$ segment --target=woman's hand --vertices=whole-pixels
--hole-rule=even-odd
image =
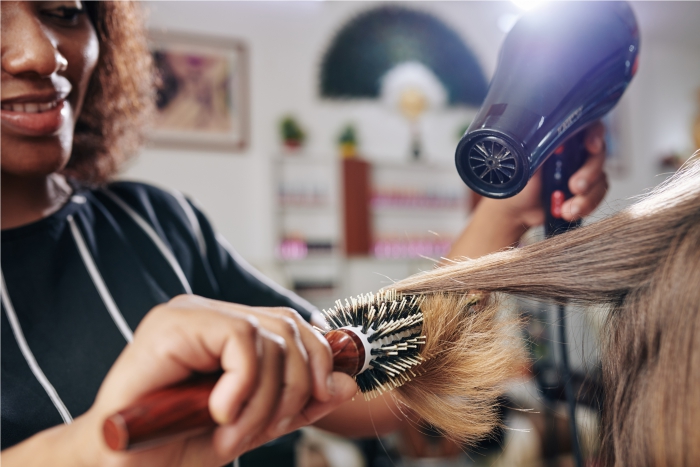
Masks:
[[[191,296],[180,296],[152,310],[137,329],[132,343],[124,350],[107,375],[91,409],[72,424],[46,431],[3,453],[3,461],[8,465],[42,465],[42,452],[56,465],[62,465],[61,459],[67,459],[66,465],[107,466],[221,466],[249,450],[285,433],[309,424],[326,415],[355,394],[358,389],[350,376],[332,372],[332,358],[327,342],[292,310],[280,308],[254,308]],[[116,453],[109,450],[102,439],[102,424],[108,416],[130,405],[146,394],[187,378],[193,372],[211,372],[220,369],[224,372],[214,388],[209,401],[210,414],[220,425],[213,432],[191,436],[145,451]]]
[[[568,221],[574,221],[588,215],[599,205],[606,193],[608,186],[607,177],[603,169],[606,154],[604,139],[605,129],[602,123],[598,121],[586,129],[585,146],[589,155],[582,167],[570,177],[568,184],[569,189],[574,196],[565,202],[562,207],[562,218]],[[501,200],[483,199],[481,203],[486,203],[490,210],[497,209],[509,218],[526,229],[544,224],[545,216],[541,201],[541,190],[542,186],[540,169],[531,179],[524,189],[513,197]]]
[[[498,200],[485,198],[480,201],[474,212],[470,223],[462,234],[453,245],[448,257],[454,259],[466,257],[475,258],[494,252],[515,244],[529,228],[543,224],[546,217],[541,202],[541,173],[537,172],[523,190],[511,198]],[[599,121],[588,127],[585,141],[588,157],[584,165],[569,179],[569,188],[574,196],[565,202],[562,207],[562,216],[565,220],[572,221],[579,219],[589,214],[600,204],[608,188],[607,177],[603,169],[605,159],[604,126]]]

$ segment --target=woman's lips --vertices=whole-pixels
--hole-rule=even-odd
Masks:
[[[3,131],[10,130],[17,133],[30,136],[48,136],[54,134],[62,127],[66,120],[69,111],[69,107],[65,105],[65,100],[61,99],[56,101],[39,103],[40,102],[10,103],[3,103],[0,112],[0,116],[3,127]]]

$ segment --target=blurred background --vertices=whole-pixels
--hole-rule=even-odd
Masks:
[[[146,1],[154,58],[160,71],[159,112],[148,145],[121,176],[179,190],[199,203],[222,235],[254,266],[320,308],[330,307],[335,299],[378,289],[415,272],[431,268],[466,224],[477,198],[466,189],[454,168],[454,148],[479,108],[496,65],[499,46],[520,15],[535,4],[524,1],[376,2],[307,1],[256,2]],[[700,147],[700,2],[631,2],[642,32],[639,71],[615,110],[606,117],[610,193],[593,218],[610,215],[662,180]],[[321,466],[438,465],[571,465],[565,417],[556,378],[546,373],[557,357],[550,349],[549,312],[543,305],[521,304],[529,316],[528,341],[540,367],[510,392],[509,404],[535,409],[537,414],[506,413],[507,430],[494,434],[494,442],[472,451],[453,446],[426,430],[409,429],[386,439],[349,442],[310,429],[296,455],[297,465]],[[584,453],[596,450],[596,333],[603,314],[572,311],[570,334],[572,364],[580,379],[579,421]]]

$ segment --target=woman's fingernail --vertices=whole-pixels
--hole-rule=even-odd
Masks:
[[[331,396],[335,394],[335,385],[333,375],[329,375],[326,382],[327,386],[327,390],[328,392]]]
[[[276,433],[279,435],[286,433],[293,419],[290,415],[289,417],[284,418],[277,424],[276,429]]]
[[[579,214],[580,210],[579,206],[576,204],[572,204],[570,211],[572,217],[576,217]]]
[[[582,191],[586,189],[587,185],[587,183],[585,179],[579,179],[576,183],[577,188]]]
[[[216,407],[215,406],[210,409],[211,411],[212,418],[220,425],[224,425],[229,424],[230,421],[224,411],[220,410]]]

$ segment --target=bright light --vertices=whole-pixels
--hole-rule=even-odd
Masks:
[[[503,32],[507,34],[513,27],[519,19],[519,15],[510,13],[508,13],[500,16],[497,21],[498,28]]]
[[[526,11],[530,10],[543,4],[547,0],[511,0],[513,4],[514,4],[519,8]]]

